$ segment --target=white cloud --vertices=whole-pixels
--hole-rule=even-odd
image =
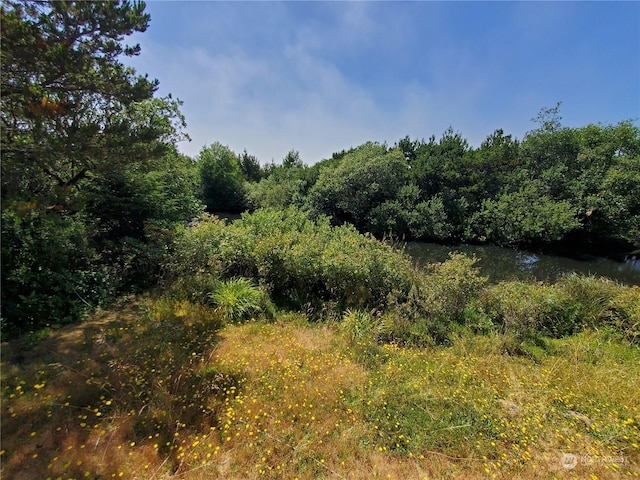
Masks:
[[[195,156],[204,145],[218,140],[238,152],[245,148],[263,162],[280,161],[291,148],[298,149],[304,162],[313,163],[335,152],[371,140],[394,142],[405,135],[420,138],[441,134],[450,125],[476,146],[498,127],[520,138],[533,126],[529,120],[543,106],[553,106],[557,100],[569,101],[539,79],[550,77],[542,67],[549,63],[535,36],[560,25],[568,10],[563,7],[550,18],[545,16],[554,6],[491,6],[491,15],[503,15],[487,33],[466,12],[467,6],[424,3],[398,4],[369,2],[329,3],[225,3],[189,2],[173,8],[181,11],[175,16],[159,2],[148,5],[157,26],[137,39],[142,45],[142,54],[132,65],[161,81],[160,94],[171,93],[184,101],[183,110],[193,142],[179,146],[187,154]],[[550,73],[562,79],[564,69]],[[522,53],[537,51],[536,59]],[[472,12],[483,11],[475,5]],[[472,33],[459,30],[472,28]]]
[[[369,140],[394,142],[405,135],[420,138],[433,134],[438,135],[451,125],[467,136],[470,129],[469,120],[478,116],[473,110],[484,93],[483,77],[474,70],[475,66],[461,55],[452,55],[445,50],[431,60],[432,86],[416,80],[392,87],[393,105],[383,105],[377,93],[373,88],[353,82],[332,62],[309,50],[305,43],[291,44],[282,51],[264,57],[237,50],[234,54],[215,53],[202,48],[169,47],[146,40],[143,46],[144,55],[136,63],[137,68],[161,79],[161,94],[170,92],[185,102],[183,108],[192,142],[180,144],[180,150],[194,157],[205,144],[220,141],[239,153],[245,148],[263,162],[280,161],[291,148],[298,149],[305,163],[314,163],[336,151],[358,145]],[[483,128],[473,141],[477,143],[493,130]]]
[[[218,140],[236,151],[246,150],[257,155],[262,162],[281,160],[292,147],[299,150],[304,161],[312,163],[329,156],[334,151],[372,139],[380,139],[383,115],[376,106],[370,92],[350,81],[331,63],[312,54],[301,45],[290,45],[284,52],[262,57],[238,51],[232,55],[213,53],[202,48],[167,47],[145,39],[143,47],[144,54],[134,62],[137,69],[161,79],[161,94],[170,92],[184,102],[183,112],[187,119],[189,133],[193,142],[180,145],[181,150],[194,157],[203,146]]]

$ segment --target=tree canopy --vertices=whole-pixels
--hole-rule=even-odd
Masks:
[[[144,32],[150,21],[143,2],[115,1],[110,2],[7,0],[1,6],[2,66],[0,73],[0,145],[2,152],[2,330],[14,334],[53,323],[75,320],[88,310],[110,300],[119,291],[149,284],[159,274],[159,261],[171,238],[165,227],[203,211],[194,185],[195,164],[176,153],[175,142],[187,137],[181,132],[185,124],[177,99],[153,97],[159,84],[123,64],[121,58],[139,54],[140,46],[124,44],[125,37],[135,32]]]
[[[155,158],[166,151],[167,146],[181,138],[180,129],[185,123],[178,110],[179,102],[170,98],[152,98],[159,82],[140,75],[120,61],[120,57],[137,55],[140,51],[139,45],[123,45],[124,37],[132,33],[145,31],[150,21],[143,2],[46,2],[30,0],[18,2],[11,0],[2,5],[1,139],[3,196],[49,197],[48,201],[67,205],[71,191],[84,181],[123,165]]]
[[[273,168],[260,182],[248,185],[250,204],[255,208],[293,205],[307,209],[315,216],[328,215],[337,223],[349,222],[380,237],[389,234],[405,238],[446,242],[490,242],[507,246],[550,246],[560,242],[577,243],[586,248],[621,240],[640,246],[640,210],[638,205],[640,178],[640,129],[631,121],[623,121],[615,125],[592,124],[577,128],[563,127],[558,104],[552,108],[543,108],[534,120],[537,125],[520,141],[498,128],[476,148],[471,147],[462,135],[449,127],[438,140],[432,135],[427,141],[403,137],[391,148],[373,141],[340,153],[311,167],[298,166],[294,174],[283,175],[283,167]]]

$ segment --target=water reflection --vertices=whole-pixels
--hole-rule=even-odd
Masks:
[[[623,265],[631,266],[631,267],[636,269],[640,271],[640,257],[639,259],[637,255],[632,255],[628,254],[630,255],[625,255],[624,262],[623,260]]]
[[[538,255],[521,252],[518,251],[516,254],[516,268],[523,272],[533,273],[535,269],[536,263],[541,259]]]
[[[445,261],[450,252],[458,252],[470,255],[474,255],[479,259],[478,266],[483,274],[489,277],[490,281],[495,282],[511,279],[530,279],[554,281],[563,276],[572,272],[605,276],[630,285],[640,285],[640,258],[636,255],[629,255],[622,257],[617,261],[612,259],[581,255],[574,258],[530,252],[487,245],[480,246],[466,245],[446,246],[421,242],[410,242],[406,244],[405,250],[419,264]]]

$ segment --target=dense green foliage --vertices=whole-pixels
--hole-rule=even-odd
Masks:
[[[367,143],[344,157],[334,169],[326,169],[321,172],[317,181],[309,193],[309,203],[312,211],[327,214],[342,222],[349,222],[361,228],[365,227],[369,221],[369,215],[375,207],[395,198],[399,190],[406,180],[408,169],[408,164],[399,150],[390,150],[379,144]]]
[[[262,178],[257,182],[249,182],[245,184],[247,202],[250,209],[263,208],[285,208],[289,206],[302,206],[309,186],[315,183],[317,167],[307,168],[302,162],[297,151],[291,150],[284,158],[281,165],[269,164],[264,167]]]
[[[178,299],[199,303],[213,302],[232,321],[255,315],[273,315],[261,292],[267,292],[279,307],[303,310],[312,318],[342,321],[341,328],[353,342],[390,342],[416,346],[449,343],[456,334],[465,330],[477,333],[499,333],[505,335],[505,349],[511,353],[524,353],[528,344],[536,345],[545,337],[562,337],[588,329],[610,328],[632,343],[640,342],[640,288],[626,287],[604,278],[570,276],[555,284],[511,281],[490,285],[475,266],[476,259],[455,253],[445,262],[417,269],[404,253],[366,234],[359,234],[352,225],[332,226],[326,216],[314,221],[303,211],[291,208],[286,210],[267,209],[248,214],[230,224],[214,217],[207,217],[177,234],[174,251],[166,265],[171,294]]]
[[[243,184],[245,180],[239,157],[234,154],[228,147],[222,146],[219,142],[201,150],[197,163],[200,175],[202,190],[203,200],[209,211],[218,212],[239,212],[244,210],[244,197]]]
[[[265,178],[246,186],[249,204],[252,208],[297,206],[307,210],[315,217],[322,215],[331,216],[333,224],[350,223],[379,237],[389,234],[418,240],[486,242],[509,246],[524,245],[551,245],[560,242],[578,243],[583,247],[596,246],[617,240],[640,245],[640,131],[630,120],[609,126],[594,125],[578,128],[562,127],[557,107],[542,110],[536,120],[541,126],[529,132],[521,142],[497,129],[477,148],[472,148],[462,136],[449,128],[438,141],[432,136],[428,141],[403,138],[392,147],[369,142],[309,167],[298,165],[294,168],[274,167],[265,172]]]
[[[380,307],[386,303],[388,295],[396,290],[408,291],[411,280],[411,262],[407,256],[367,235],[360,235],[350,224],[333,228],[325,217],[314,222],[301,212],[291,208],[287,210],[264,209],[247,215],[229,225],[214,217],[205,217],[198,223],[182,231],[175,240],[174,254],[168,263],[169,278],[178,279],[180,291],[187,296],[200,301],[216,288],[217,278],[252,277],[267,290],[276,302],[282,305],[314,312],[332,304],[339,308],[358,307]]]
[[[63,2],[9,1],[2,4],[1,142],[2,154],[2,329],[4,334],[16,334],[47,325],[69,322],[110,300],[117,292],[153,285],[159,274],[159,265],[170,244],[172,224],[185,221],[203,211],[197,193],[198,180],[194,162],[176,152],[175,142],[186,137],[180,132],[185,122],[178,109],[181,103],[171,98],[154,98],[157,84],[122,64],[119,57],[139,54],[139,47],[123,45],[124,36],[145,30],[149,21],[142,2]]]

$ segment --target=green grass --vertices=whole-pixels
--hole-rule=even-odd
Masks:
[[[220,281],[209,296],[216,309],[224,318],[233,323],[250,319],[252,317],[268,314],[269,316],[273,316],[273,309],[265,292],[256,286],[250,279],[242,278],[236,278],[225,281]]]
[[[637,379],[640,374],[640,355],[637,349],[598,334],[585,332],[577,336],[554,341],[555,352],[537,360],[504,355],[501,350],[502,339],[498,336],[471,336],[458,338],[451,347],[420,350],[383,346],[382,351],[387,360],[373,374],[366,388],[354,394],[353,401],[373,428],[372,441],[384,450],[395,451],[411,457],[429,452],[445,453],[451,457],[478,460],[488,471],[535,478],[535,471],[544,472],[561,451],[601,458],[627,455],[629,462],[638,460],[639,420]]]

